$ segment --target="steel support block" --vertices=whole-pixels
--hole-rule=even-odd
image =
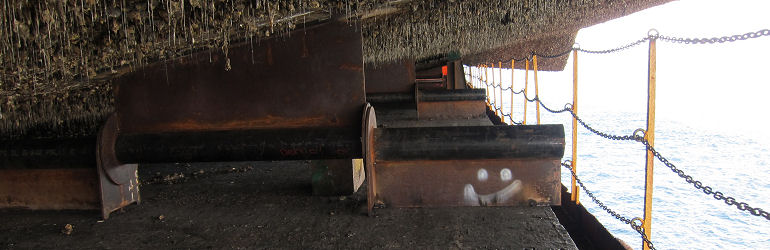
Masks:
[[[376,162],[377,176],[375,202],[395,207],[433,207],[456,206],[513,206],[560,205],[560,166],[558,160],[529,159],[525,160],[513,159],[479,159],[481,160],[411,161],[380,161]]]
[[[372,128],[366,134],[365,157],[369,191],[368,196],[369,213],[376,204],[397,207],[481,206],[534,206],[557,205],[561,204],[560,181],[560,160],[564,152],[564,131],[562,125],[539,125],[535,126],[483,126],[461,127],[393,128]]]
[[[404,59],[390,63],[377,65],[375,64],[366,64],[365,74],[366,80],[365,87],[367,95],[370,94],[393,93],[410,93],[416,80],[415,71],[415,64],[413,59]]]
[[[417,107],[419,119],[474,119],[486,117],[485,92],[479,89],[461,89],[459,90],[430,90],[419,91],[419,101]]]

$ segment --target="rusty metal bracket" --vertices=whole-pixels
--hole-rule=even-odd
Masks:
[[[374,109],[368,102],[364,109],[364,114],[362,120],[362,142],[363,156],[365,167],[367,183],[367,211],[369,216],[373,216],[373,209],[375,197],[375,186],[376,182],[375,177],[374,150],[374,130],[377,126],[376,118]]]
[[[419,85],[420,84],[416,83],[414,85],[414,96],[415,110],[420,110],[418,109],[420,102],[420,92]],[[419,113],[418,111],[417,117],[419,120]]]
[[[102,214],[104,219],[108,218],[110,213],[131,204],[140,202],[138,177],[137,170],[138,164],[122,164],[117,160],[115,152],[115,144],[118,134],[117,119],[116,115],[112,115],[106,122],[98,135],[96,148],[97,174],[99,177],[99,188],[102,207]]]

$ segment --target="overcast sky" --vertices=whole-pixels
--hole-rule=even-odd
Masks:
[[[691,126],[709,129],[724,130],[744,134],[761,134],[770,139],[770,36],[746,41],[712,45],[686,45],[658,42],[657,53],[657,110],[659,119],[669,119],[683,122]],[[736,0],[732,1],[698,0],[681,0],[652,8],[624,17],[583,29],[578,34],[577,41],[584,49],[606,49],[634,41],[645,36],[651,28],[655,28],[661,35],[683,37],[711,37],[746,33],[770,28],[770,0]],[[582,112],[598,112],[604,110],[625,110],[633,112],[646,112],[647,66],[647,44],[623,52],[607,55],[579,54],[579,103]],[[572,67],[571,58],[564,72],[539,74],[541,99],[547,104],[561,108],[564,103],[571,102]],[[517,76],[523,76],[523,72],[516,71]]]

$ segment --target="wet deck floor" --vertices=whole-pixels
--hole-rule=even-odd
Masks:
[[[311,196],[310,165],[303,161],[290,162],[262,162],[215,164],[148,165],[139,167],[143,202],[112,214],[109,220],[101,222],[98,211],[30,211],[8,210],[0,211],[0,248],[77,248],[289,248],[340,248],[344,249],[385,248],[421,248],[456,249],[473,248],[508,249],[576,249],[574,244],[549,207],[502,208],[480,207],[461,208],[401,209],[390,208],[378,209],[374,218],[365,215],[365,189],[349,196],[337,197]],[[75,226],[69,236],[61,232],[66,223]]]

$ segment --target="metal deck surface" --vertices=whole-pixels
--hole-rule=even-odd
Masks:
[[[469,248],[514,249],[577,249],[549,207],[510,208],[506,207],[423,208],[401,209],[391,208],[377,209],[375,217],[366,217],[366,190],[362,189],[354,195],[339,197],[312,196],[310,184],[310,164],[304,161],[215,164],[144,165],[139,168],[143,200],[141,204],[127,207],[124,212],[116,212],[108,221],[100,221],[99,211],[28,211],[10,210],[0,211],[0,248],[197,248],[341,248],[345,249],[384,248],[414,248],[461,249]],[[60,232],[67,223],[75,227],[69,236]]]

